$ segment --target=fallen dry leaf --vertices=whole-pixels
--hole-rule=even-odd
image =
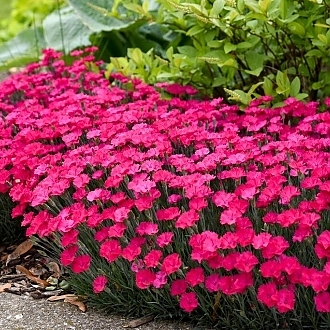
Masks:
[[[8,256],[8,254],[4,254],[3,257],[2,255],[0,260],[2,261],[2,262],[6,260],[7,260]]]
[[[22,255],[29,251],[33,246],[32,242],[29,240],[27,240],[17,246],[14,251],[7,256],[6,266],[8,266],[9,262],[13,260],[17,259]]]
[[[83,312],[86,312],[86,307],[84,303],[78,300],[76,299],[78,298],[68,298],[64,299],[64,302],[66,302],[76,306]]]
[[[63,300],[69,298],[73,298],[77,299],[79,298],[75,295],[73,294],[63,294],[65,295],[53,296],[48,298],[47,301],[56,301]]]
[[[52,277],[59,278],[61,275],[61,270],[59,266],[56,262],[49,262],[47,265],[48,269],[52,272],[53,272],[53,273]]]
[[[25,274],[27,278],[31,280],[31,281],[36,283],[44,287],[46,287],[50,285],[48,282],[37,277],[33,274],[27,269],[24,267],[20,265],[17,265],[16,268],[17,271],[21,271],[20,272]]]
[[[10,289],[12,285],[11,283],[4,283],[6,284],[0,285],[0,293],[5,292],[5,289]]]

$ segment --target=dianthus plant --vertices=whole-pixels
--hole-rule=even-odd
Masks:
[[[93,62],[92,49],[74,52],[75,62],[67,67],[59,53],[46,49],[42,62],[28,66],[25,71],[12,76],[0,86],[0,149],[0,192],[8,192],[17,205],[13,211],[13,217],[24,215],[23,226],[27,226],[27,234],[60,239],[62,264],[71,268],[74,273],[83,275],[93,270],[94,280],[90,285],[96,295],[106,293],[117,282],[113,272],[98,270],[93,266],[100,258],[112,268],[125,264],[135,282],[136,289],[161,294],[166,292],[187,313],[212,310],[215,320],[222,312],[223,302],[249,302],[249,308],[269,308],[278,314],[289,312],[298,314],[308,298],[313,302],[310,314],[330,315],[330,237],[329,214],[330,193],[329,138],[330,125],[329,100],[322,105],[324,112],[318,111],[321,105],[314,102],[305,104],[288,98],[282,107],[271,109],[266,106],[271,98],[265,97],[253,102],[241,113],[237,107],[224,104],[221,99],[197,100],[191,87],[163,84],[154,87],[114,74],[110,82],[103,77],[103,72]],[[88,228],[96,251],[87,250],[82,233]],[[172,94],[170,99],[162,96]]]

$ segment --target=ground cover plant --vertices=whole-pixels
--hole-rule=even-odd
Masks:
[[[252,102],[243,113],[238,107],[225,104],[221,98],[198,100],[196,90],[191,87],[163,83],[153,87],[115,73],[108,80],[91,53],[95,48],[72,52],[76,59],[72,65],[65,65],[60,53],[45,49],[43,60],[12,76],[2,83],[0,91],[0,153],[0,192],[9,194],[17,204],[12,213],[12,217],[23,216],[22,225],[27,227],[27,235],[35,237],[49,246],[71,273],[70,283],[78,293],[88,296],[91,303],[105,310],[140,315],[152,313],[165,317],[187,317],[193,321],[223,328],[316,329],[327,328],[330,320],[330,291],[329,165],[329,98],[322,104],[315,102],[304,103],[289,97],[281,108],[269,108],[270,96]]]

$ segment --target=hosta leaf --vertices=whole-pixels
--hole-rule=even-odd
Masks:
[[[124,14],[128,12],[124,7],[117,8],[118,12],[117,18],[114,12],[112,16],[111,14],[112,9],[115,5],[115,1],[111,0],[106,1],[102,0],[68,0],[69,3],[73,8],[76,13],[81,19],[92,31],[97,32],[105,31],[120,30],[126,28],[135,23],[136,19],[128,18],[123,18]]]
[[[47,16],[43,22],[44,34],[46,42],[48,47],[58,50],[64,50],[66,53],[78,47],[90,45],[91,43],[89,39],[90,36],[93,32],[87,27],[70,7],[66,7],[62,9],[54,12]]]
[[[32,60],[36,60],[38,59],[42,49],[45,45],[42,28],[30,28],[20,32],[17,36],[1,45],[0,48],[0,66],[8,68],[13,65],[17,65],[19,66],[24,65]]]

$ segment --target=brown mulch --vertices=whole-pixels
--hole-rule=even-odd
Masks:
[[[18,295],[28,295],[35,299],[46,298],[50,300],[54,300],[65,299],[77,302],[73,303],[78,306],[81,310],[86,309],[76,301],[80,298],[68,293],[68,287],[65,281],[65,277],[61,268],[58,264],[44,256],[33,245],[29,239],[20,244],[11,246],[0,246],[0,293],[5,292],[12,293]]]

